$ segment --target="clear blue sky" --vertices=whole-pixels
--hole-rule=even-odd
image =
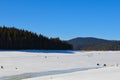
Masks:
[[[95,37],[109,39],[115,39],[120,40],[120,0],[0,0],[0,25],[14,26],[18,28],[23,29],[29,30],[37,33],[38,34],[42,34],[48,37],[59,37],[64,40],[70,39],[76,37]]]

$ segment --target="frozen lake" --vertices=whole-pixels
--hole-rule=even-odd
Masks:
[[[118,66],[120,63],[120,51],[93,51],[89,52],[81,51],[83,52],[77,51],[57,51],[59,50],[54,51],[50,50],[46,51],[42,51],[29,50],[25,51],[0,51],[0,66],[3,66],[3,69],[0,69],[0,79],[3,80],[19,80],[27,78],[37,77],[41,77],[54,76],[52,77],[59,75],[67,74],[73,74],[75,77],[74,72],[76,75],[82,74],[80,73],[85,72],[91,70],[98,70],[95,68],[99,67],[103,67],[103,66],[105,63],[107,67],[114,66]],[[46,80],[44,79],[36,79],[39,80]],[[76,74],[78,71],[79,73],[80,74]],[[67,79],[70,76],[68,75]],[[34,79],[29,79],[32,80],[36,80]],[[48,80],[50,79],[45,79]],[[79,78],[77,79],[79,80]],[[85,80],[87,80],[86,78]],[[98,64],[100,65],[97,65]]]

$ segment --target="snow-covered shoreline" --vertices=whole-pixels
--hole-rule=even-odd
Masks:
[[[40,77],[25,79],[21,79],[24,80],[74,80],[72,79],[77,80],[82,80],[80,79],[85,80],[120,80],[120,76],[119,75],[120,71],[120,67],[114,67],[116,66],[112,67],[107,67],[96,69],[89,70],[85,71],[81,71],[70,73],[57,75],[53,75]]]
[[[38,51],[34,52],[34,51],[0,51],[0,66],[2,66],[4,67],[0,69],[0,78],[1,80],[5,77],[13,76],[30,73],[38,73],[50,71],[57,71],[67,70],[79,68],[79,69],[88,68],[99,67],[103,67],[104,64],[108,65],[107,66],[105,70],[111,66],[115,66],[119,66],[120,62],[120,51],[92,51],[88,52],[82,51],[83,52],[77,51],[72,51],[72,53],[68,51],[67,52],[65,51],[57,52],[57,51],[48,53],[50,52],[46,51],[48,52]],[[71,76],[72,78],[72,73],[74,78],[75,76],[75,75],[79,75],[82,74],[83,72],[87,72],[85,73],[88,74],[87,71],[89,71],[90,70],[84,71],[82,71],[82,72],[78,70],[77,72],[64,73],[64,75],[62,74],[58,74],[55,76],[63,75],[63,77],[66,77]],[[38,77],[41,79],[37,79],[35,80],[43,80],[39,77],[39,74],[38,76],[34,76],[32,77]],[[120,70],[115,67],[114,67],[111,69],[111,73],[113,68],[117,69],[118,71]],[[56,77],[52,80],[58,80]],[[49,75],[53,75],[54,78],[54,76],[55,75],[50,73]],[[80,77],[78,77],[78,79],[75,78],[77,80],[79,80]],[[32,79],[29,80],[34,80],[36,79],[34,78]],[[65,80],[71,80],[69,79],[65,78],[67,79]],[[28,78],[32,78],[30,77],[25,77]],[[11,80],[9,79],[4,79],[7,80]],[[91,72],[93,71],[92,69]],[[52,72],[54,73],[56,72]],[[42,79],[44,80],[46,79]],[[47,78],[46,80],[48,80]],[[62,80],[64,80],[63,78]],[[86,78],[85,80],[87,80]],[[102,80],[104,80],[103,78]],[[97,65],[98,64],[100,65]],[[99,72],[99,69],[98,70]],[[65,75],[67,76],[64,76]]]
[[[31,73],[27,73],[18,75],[8,76],[0,78],[0,80],[17,80],[15,79],[20,80],[24,80],[26,78],[39,77],[47,76],[56,75],[66,74],[80,71],[92,70],[93,69],[97,69],[100,67],[95,67],[91,68],[78,68],[65,70],[59,70],[51,71],[41,72]]]

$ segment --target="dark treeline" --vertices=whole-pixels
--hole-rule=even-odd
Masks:
[[[31,49],[35,49],[42,50],[40,49],[49,50],[70,50],[72,49],[72,45],[69,44],[65,41],[63,41],[58,38],[48,38],[42,35],[37,35],[37,34],[26,30],[18,29],[13,27],[11,28],[12,27],[1,26],[0,29],[0,49],[3,50],[20,50]]]

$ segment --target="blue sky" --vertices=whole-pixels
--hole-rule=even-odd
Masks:
[[[13,26],[18,27],[16,28],[24,29],[35,32],[38,34],[42,34],[48,37],[59,37],[64,40],[67,40],[76,37],[95,37],[107,39],[115,39],[120,40],[120,0],[0,0],[0,25]]]

